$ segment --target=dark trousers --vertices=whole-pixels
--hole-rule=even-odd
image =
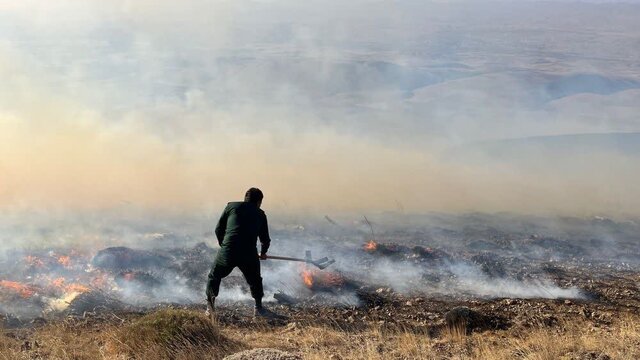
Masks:
[[[217,297],[222,279],[229,275],[235,267],[239,268],[250,288],[251,294],[254,299],[258,300],[263,297],[263,288],[260,270],[260,261],[257,253],[239,257],[235,259],[219,253],[208,276],[208,280],[205,294],[209,297]]]

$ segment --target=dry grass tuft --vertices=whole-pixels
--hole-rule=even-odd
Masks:
[[[219,358],[241,348],[238,343],[230,340],[221,334],[218,328],[202,313],[193,311],[166,309],[146,315],[121,328],[113,331],[107,335],[106,352],[108,356],[116,356],[140,359],[188,359]]]
[[[24,333],[9,331],[0,332],[0,359],[31,359],[35,358],[62,359],[217,359],[242,350],[256,348],[271,348],[297,353],[310,360],[345,359],[379,360],[386,359],[518,359],[529,360],[574,359],[579,360],[640,359],[640,316],[629,313],[621,313],[609,324],[603,325],[578,317],[568,317],[553,326],[544,326],[537,324],[521,324],[506,330],[478,332],[467,335],[464,328],[445,330],[436,337],[430,337],[425,333],[372,325],[369,329],[345,329],[309,324],[292,323],[285,327],[276,327],[258,323],[243,327],[228,326],[220,328],[214,325],[201,313],[181,310],[161,310],[126,322],[122,327],[106,324],[88,328],[65,322],[47,325]],[[24,350],[25,339],[30,345]]]

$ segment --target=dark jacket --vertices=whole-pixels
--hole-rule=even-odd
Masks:
[[[216,227],[215,232],[216,236],[221,247],[221,251],[228,256],[256,254],[257,250],[257,240],[259,237],[261,244],[261,253],[266,253],[269,247],[271,241],[269,235],[266,213],[251,202],[230,202],[225,208]]]

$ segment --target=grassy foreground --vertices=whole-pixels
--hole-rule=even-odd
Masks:
[[[3,330],[0,339],[0,359],[220,359],[229,354],[252,348],[272,348],[299,353],[305,359],[538,359],[640,359],[640,315],[625,314],[606,327],[595,327],[587,321],[564,322],[550,327],[514,327],[508,330],[476,333],[469,336],[448,332],[434,338],[415,332],[384,329],[374,326],[364,330],[339,329],[292,323],[283,327],[273,327],[261,322],[252,327],[214,326],[201,312],[186,310],[160,310],[149,314],[122,318],[119,323],[64,320],[28,330]]]

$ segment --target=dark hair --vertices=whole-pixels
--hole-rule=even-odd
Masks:
[[[247,202],[257,203],[263,200],[263,194],[261,190],[257,188],[251,188],[245,193],[245,197],[244,201]]]

